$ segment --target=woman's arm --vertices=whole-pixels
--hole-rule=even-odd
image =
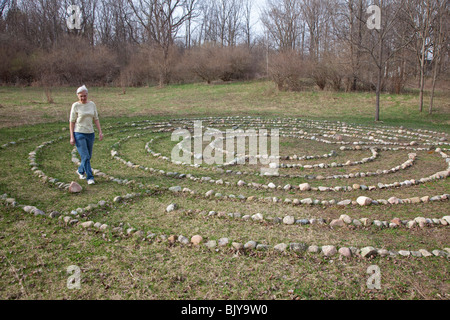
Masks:
[[[74,130],[75,126],[75,122],[68,122],[71,124],[69,125],[70,131],[70,143],[73,147],[75,145]]]
[[[97,120],[94,120],[94,121],[99,133],[99,141],[102,141],[103,139],[103,135],[100,124],[100,122],[97,118]]]

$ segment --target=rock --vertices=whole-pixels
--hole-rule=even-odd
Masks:
[[[398,204],[402,203],[402,200],[396,197],[390,197],[388,200],[389,203],[392,204]]]
[[[371,222],[370,219],[366,218],[363,218],[359,219],[362,223],[364,226],[369,226]]]
[[[210,190],[205,193],[205,197],[209,197],[213,195],[214,193],[214,191],[212,190]]]
[[[254,215],[251,217],[254,221],[260,221],[264,220],[263,215],[260,213],[258,213]]]
[[[178,241],[183,244],[186,245],[190,243],[190,242],[188,238],[182,235],[179,235],[178,237]]]
[[[56,218],[60,216],[60,213],[57,211],[52,211],[49,215],[50,218]]]
[[[126,230],[127,234],[129,235],[135,232],[137,230],[134,228],[130,228]]]
[[[330,227],[334,228],[335,227],[341,227],[345,226],[345,224],[343,220],[337,219],[335,219],[330,222]]]
[[[353,219],[352,223],[354,224],[352,225],[358,226],[362,226],[362,222],[361,221],[357,219]]]
[[[352,221],[352,220],[348,215],[344,214],[340,216],[339,219],[340,220],[344,221],[346,224],[350,224]]]
[[[414,197],[410,198],[410,200],[412,204],[416,204],[421,202],[421,199],[418,197]]]
[[[285,243],[281,243],[274,246],[275,251],[276,250],[283,252],[286,250],[287,246]]]
[[[172,235],[168,237],[168,241],[171,243],[173,243],[177,241],[178,237],[179,236],[173,235]]]
[[[376,249],[373,247],[369,246],[361,249],[360,253],[362,257],[367,258],[372,256],[376,256],[378,253]]]
[[[117,203],[122,201],[122,197],[121,196],[117,196],[112,200]]]
[[[396,224],[398,226],[402,225],[401,224],[401,220],[399,218],[395,218],[391,220],[391,223]]]
[[[303,183],[299,185],[300,192],[301,191],[307,191],[311,190],[311,187],[309,183]]]
[[[327,246],[322,246],[322,251],[325,256],[329,257],[335,255],[337,252],[337,250],[335,246],[329,245],[325,245]]]
[[[241,180],[240,179],[237,183],[238,186],[244,186],[245,184],[245,182]]]
[[[404,250],[399,250],[398,253],[403,256],[410,256],[411,252],[410,254],[410,251]]]
[[[290,250],[296,252],[303,252],[307,250],[308,246],[304,243],[290,243],[289,246]]]
[[[352,253],[350,249],[346,247],[341,247],[338,251],[341,256],[342,254],[342,256],[350,258],[352,255]]]
[[[227,238],[222,238],[218,240],[218,244],[220,247],[227,246],[229,242],[229,239]]]
[[[233,247],[237,250],[241,250],[243,247],[242,243],[234,242],[232,242],[232,247]]]
[[[166,213],[167,211],[168,213],[173,211],[177,209],[178,205],[177,207],[177,204],[173,203],[169,205],[168,205],[166,209]]]
[[[265,251],[269,249],[269,246],[265,244],[259,244],[256,246],[256,250],[261,251]]]
[[[248,241],[248,242],[244,244],[244,249],[255,249],[257,245],[258,244],[254,241]]]
[[[448,215],[441,218],[444,220],[449,224],[450,224],[450,215],[449,217]]]
[[[79,193],[84,189],[76,182],[72,181],[70,184],[69,188],[69,192],[72,193]]]
[[[431,253],[424,249],[420,249],[419,252],[423,255],[421,256],[426,257],[433,256]]]
[[[318,253],[319,251],[319,247],[316,245],[312,245],[308,247],[307,251],[311,253]]]
[[[412,220],[410,221],[408,221],[406,225],[408,229],[409,228],[410,229],[416,226],[417,222],[416,224],[416,221]]]
[[[274,189],[276,188],[276,185],[272,183],[269,183],[268,186],[269,188]]]
[[[435,249],[437,250],[433,250],[432,253],[434,256],[441,256],[445,257],[446,255],[444,251],[439,250]]]
[[[94,222],[92,221],[86,221],[88,222],[81,223],[81,226],[84,228],[90,228],[94,226]]]
[[[181,192],[182,190],[183,189],[179,186],[173,186],[169,188],[169,191],[176,192]]]
[[[283,223],[289,225],[291,225],[295,223],[295,218],[292,216],[287,216],[283,218]]]
[[[217,242],[215,240],[211,240],[207,242],[206,241],[205,246],[211,249],[216,247],[217,246]]]
[[[356,201],[357,201],[357,203],[361,206],[367,206],[371,204],[372,203],[372,199],[368,197],[363,196],[359,196],[361,197],[358,197]]]
[[[411,251],[411,255],[415,257],[422,257],[422,256],[421,252],[417,251]]]
[[[379,255],[382,257],[388,256],[389,255],[389,251],[385,249],[380,249],[376,252],[378,252],[378,256]]]
[[[199,235],[194,235],[191,239],[191,243],[195,245],[199,245],[203,240],[203,237]]]
[[[34,215],[35,216],[44,216],[46,215],[45,212],[42,211],[42,210],[35,208],[37,209],[33,209],[32,212]]]
[[[350,205],[352,202],[350,199],[345,199],[347,200],[343,200],[337,203],[337,205],[342,206]]]
[[[99,229],[102,231],[105,231],[108,227],[108,225],[104,224],[102,224]]]

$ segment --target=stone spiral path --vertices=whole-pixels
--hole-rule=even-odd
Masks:
[[[18,202],[13,195],[5,194],[0,197],[4,205],[22,208],[23,212],[60,219],[64,224],[105,232],[109,229],[118,235],[152,241],[158,239],[183,245],[204,245],[210,248],[232,248],[236,250],[266,250],[319,253],[329,257],[338,254],[346,257],[395,256],[408,256],[421,257],[436,256],[449,257],[448,243],[443,243],[441,248],[422,248],[415,250],[396,248],[389,250],[383,248],[323,245],[294,242],[269,244],[251,240],[244,243],[227,237],[206,241],[207,236],[196,235],[190,236],[157,234],[144,231],[146,225],[125,229],[121,226],[111,226],[101,221],[87,220],[98,209],[116,203],[147,198],[160,194],[172,195],[174,204],[168,204],[167,212],[179,212],[176,203],[178,197],[194,196],[206,201],[237,203],[237,212],[217,212],[213,210],[189,210],[201,217],[232,219],[246,223],[268,223],[275,226],[308,227],[312,225],[324,225],[332,229],[345,227],[391,229],[399,228],[411,231],[417,228],[448,228],[450,217],[445,211],[438,217],[395,218],[388,221],[373,219],[369,217],[355,219],[347,215],[341,215],[335,219],[287,215],[267,217],[260,213],[239,211],[239,203],[267,203],[280,206],[289,206],[308,209],[313,206],[330,207],[356,207],[385,206],[391,208],[402,205],[431,204],[437,202],[448,202],[450,195],[446,193],[436,194],[428,187],[437,181],[447,179],[450,174],[450,158],[447,154],[449,138],[447,134],[426,130],[415,130],[378,126],[359,126],[340,122],[316,121],[297,119],[270,119],[243,117],[176,119],[161,122],[147,120],[139,122],[120,124],[104,128],[105,140],[116,138],[110,149],[110,158],[120,164],[125,170],[132,169],[141,170],[149,177],[160,176],[168,183],[163,186],[147,184],[112,176],[107,167],[94,169],[94,176],[134,189],[127,194],[89,204],[84,208],[74,208],[69,212],[45,212],[32,205]],[[169,149],[165,155],[151,149],[153,142],[170,138],[170,133],[177,128],[192,129],[193,120],[203,120],[204,129],[213,128],[223,133],[228,128],[239,128],[245,130],[250,128],[279,129],[281,139],[296,139],[310,143],[332,145],[331,151],[320,154],[314,154],[305,150],[298,150],[294,153],[278,156],[280,173],[277,177],[266,177],[239,164],[237,160],[223,165],[203,166],[171,161]],[[40,142],[28,155],[29,166],[34,178],[49,186],[68,192],[70,181],[61,181],[42,169],[39,162],[40,152],[48,146],[68,142],[67,132],[64,128],[62,136],[58,130],[47,133],[48,137],[60,135]],[[316,170],[324,171],[339,168],[345,171],[352,167],[376,164],[381,154],[407,152],[407,159],[389,168],[334,174],[317,174]],[[423,176],[412,176],[400,181],[387,182],[381,179],[400,172],[407,174],[420,158],[422,153],[429,153],[438,164],[439,170]],[[129,143],[143,138],[147,141],[140,153],[154,158],[151,163],[137,163],[121,150]],[[0,152],[21,143],[30,143],[45,138],[44,134],[1,145]],[[359,160],[333,161],[336,156],[344,157],[354,151],[370,153]],[[421,193],[407,197],[396,194],[410,187],[422,185]],[[377,183],[343,183],[354,179],[362,179],[370,177],[380,179]],[[376,192],[390,190],[390,198],[380,198]],[[78,153],[73,148],[72,163],[79,164]],[[233,192],[242,190],[246,195],[227,193],[227,187],[233,187]],[[336,185],[316,185],[328,180],[337,181]],[[302,169],[309,172],[301,174],[282,171]],[[296,178],[306,179],[312,182],[293,183]],[[321,161],[326,158],[327,163],[308,164],[308,161]],[[313,197],[321,194],[332,195],[327,199]],[[167,164],[178,169],[174,171],[165,170]],[[212,179],[208,173],[221,175],[219,179]],[[246,161],[251,159],[244,155],[236,155]],[[202,191],[205,185],[213,186],[206,192]],[[218,148],[218,152],[226,155],[228,151]],[[257,178],[265,178],[266,183],[257,182]],[[260,195],[261,190],[265,192],[265,196]],[[271,191],[275,195],[267,196]]]

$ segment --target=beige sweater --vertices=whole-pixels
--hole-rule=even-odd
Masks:
[[[75,127],[74,132],[85,133],[94,133],[93,120],[99,120],[97,109],[95,103],[89,100],[85,105],[79,102],[75,102],[72,106],[70,116],[70,122],[75,122]]]

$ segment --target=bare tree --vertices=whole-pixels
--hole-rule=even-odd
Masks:
[[[376,70],[376,93],[375,116],[375,121],[380,121],[380,99],[383,79],[387,75],[386,72],[387,64],[392,57],[400,50],[401,50],[411,42],[412,37],[408,38],[396,37],[401,20],[396,18],[398,18],[403,7],[405,0],[396,1],[392,0],[379,0],[374,2],[380,10],[381,15],[380,28],[375,28],[366,34],[366,39],[361,43],[356,43],[359,49],[363,51],[369,55]]]
[[[183,7],[187,8],[185,4],[185,0],[137,0],[139,1],[127,0],[140,24],[146,31],[150,45],[157,47],[161,53],[159,81],[160,86],[166,85],[170,80],[169,76],[170,70],[169,59],[169,55],[171,48],[174,44],[175,40],[180,29],[192,14],[193,6],[189,9],[183,11]]]
[[[446,0],[436,0],[436,6],[435,17],[433,21],[433,26],[431,36],[432,42],[431,44],[433,60],[432,61],[433,70],[432,83],[432,87],[430,97],[429,114],[432,114],[434,100],[434,96],[437,77],[440,66],[444,52],[448,47],[446,46],[448,38],[448,33],[449,17],[448,12],[446,9]]]
[[[405,4],[405,9],[407,12],[410,24],[415,34],[415,41],[411,43],[414,51],[416,53],[419,64],[420,71],[419,84],[420,93],[419,94],[419,111],[422,112],[425,80],[425,70],[428,59],[428,55],[430,47],[430,36],[433,5],[431,0],[407,0]]]
[[[274,41],[277,48],[282,51],[295,50],[297,49],[301,31],[299,27],[301,15],[301,8],[299,0],[281,0],[283,1],[267,0],[267,8],[263,10],[262,16],[261,20],[265,28],[270,39]]]

